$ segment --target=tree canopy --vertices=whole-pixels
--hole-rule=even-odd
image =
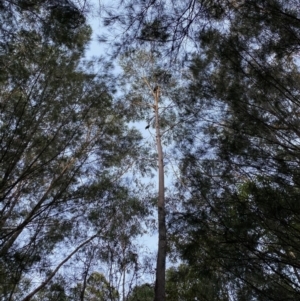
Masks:
[[[298,0],[234,0],[144,1],[122,0],[114,7],[103,4],[101,19],[109,29],[110,52],[108,57],[91,60],[84,57],[93,30],[87,25],[88,1],[6,1],[0,1],[0,230],[0,299],[7,300],[149,300],[248,300],[267,301],[298,300],[300,292],[299,240],[300,154],[299,150],[300,78],[300,15]],[[153,221],[153,205],[157,200],[166,227],[163,236],[169,261],[162,267],[166,285],[162,285],[164,292],[154,297],[155,273],[147,257],[143,258],[136,239],[150,225],[155,228],[158,223]],[[168,178],[158,194],[150,185],[157,165]],[[117,63],[122,69],[120,76],[110,70]],[[150,134],[143,137],[145,125]]]
[[[199,135],[196,131],[203,129],[208,136],[208,140],[202,144],[192,141],[193,151],[183,149],[186,155],[181,164],[183,182],[178,185],[189,195],[184,204],[185,217],[177,218],[181,229],[190,229],[184,234],[177,229],[175,236],[184,258],[188,260],[193,267],[198,266],[199,270],[207,269],[226,284],[230,298],[238,300],[296,300],[299,296],[298,267],[295,261],[298,248],[298,198],[299,184],[297,180],[299,137],[297,132],[299,101],[298,97],[299,87],[298,81],[299,67],[297,56],[299,44],[299,13],[294,6],[297,2],[263,1],[241,1],[235,3],[224,12],[223,22],[228,22],[225,28],[215,27],[203,32],[199,35],[200,52],[194,55],[190,68],[193,79],[188,92],[193,96],[184,104],[187,108],[186,113],[193,116],[199,127],[190,128],[195,138]]]
[[[91,30],[88,25],[64,27],[72,37],[72,42],[57,36],[50,41],[42,28],[36,27],[30,23],[23,23],[24,28],[17,26],[18,31],[3,44],[0,61],[1,65],[0,140],[1,153],[0,164],[1,181],[0,186],[1,203],[0,266],[0,284],[1,300],[28,300],[47,286],[51,289],[51,283],[63,268],[68,276],[66,265],[77,262],[76,255],[97,242],[99,246],[113,240],[125,226],[129,236],[133,237],[139,232],[135,218],[144,211],[143,204],[132,194],[133,188],[125,187],[120,176],[138,151],[140,135],[136,130],[128,128],[122,114],[114,104],[112,79],[108,73],[109,63],[102,62],[84,61],[84,51],[90,39]],[[4,15],[10,13],[17,18],[27,16],[27,8],[20,11],[6,3]],[[43,18],[46,11],[34,6],[37,12],[30,10],[28,14],[36,16],[39,12]],[[15,24],[5,24],[11,29]],[[62,26],[60,18],[58,26]],[[128,201],[131,205],[124,206]]]

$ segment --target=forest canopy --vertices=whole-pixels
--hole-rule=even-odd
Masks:
[[[142,300],[275,301],[298,300],[300,296],[300,201],[300,63],[300,13],[298,0],[234,0],[142,1],[124,0],[113,6],[100,2],[101,14],[94,16],[104,24],[96,33],[109,52],[105,58],[86,58],[86,51],[91,40],[92,29],[88,23],[94,3],[86,1],[0,1],[0,300],[118,300],[127,301]],[[141,242],[153,233],[158,233],[158,245],[153,252],[147,251]]]

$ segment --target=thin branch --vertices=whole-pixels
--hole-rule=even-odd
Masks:
[[[76,253],[77,253],[79,249],[80,249],[91,241],[99,235],[97,234],[93,235],[93,236],[86,240],[82,243],[65,258],[55,269],[48,277],[48,278],[43,281],[40,285],[25,297],[22,301],[29,301],[35,294],[46,286],[52,279],[56,274],[61,267]]]

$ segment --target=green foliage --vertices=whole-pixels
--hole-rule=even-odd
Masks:
[[[97,272],[93,272],[88,278],[85,287],[83,287],[82,283],[78,283],[76,287],[72,288],[70,291],[70,297],[69,295],[70,300],[79,301],[83,299],[87,301],[115,301],[119,300],[119,294],[117,290],[113,287],[111,285],[104,276],[103,274]]]
[[[50,1],[40,0],[36,1],[26,0],[19,0],[14,2],[6,1],[1,1],[1,24],[0,29],[2,40],[0,47],[9,48],[11,41],[18,40],[19,33],[23,31],[30,31],[34,30],[39,31],[43,37],[44,41],[53,42],[65,46],[69,48],[73,48],[79,40],[78,37],[82,31],[86,26],[85,17],[82,12],[82,7],[77,7],[73,1],[64,0],[60,1]]]
[[[299,257],[298,227],[299,213],[298,203],[299,195],[299,63],[298,56],[300,36],[298,1],[211,1],[172,1],[165,6],[157,1],[141,2],[136,14],[128,13],[124,23],[133,31],[122,40],[124,46],[132,42],[141,28],[144,35],[160,35],[159,29],[167,28],[168,40],[159,50],[161,62],[167,62],[163,54],[168,54],[171,63],[186,49],[197,50],[181,60],[190,65],[183,80],[189,80],[189,90],[185,90],[184,97],[175,97],[177,118],[183,125],[174,140],[177,144],[176,155],[182,158],[180,168],[181,174],[176,184],[178,188],[176,198],[180,203],[179,210],[169,222],[174,231],[172,237],[179,253],[187,262],[191,271],[205,271],[209,277],[196,273],[191,275],[192,280],[201,279],[204,284],[208,278],[219,285],[215,288],[219,293],[218,297],[208,294],[207,299],[256,300],[299,300],[299,266],[295,263]],[[153,51],[158,44],[155,39],[148,39],[149,48]],[[156,20],[153,26],[145,20]],[[190,46],[184,49],[183,45]]]
[[[113,88],[104,63],[102,74],[95,74],[82,60],[91,32],[80,9],[68,1],[0,1],[0,30],[0,155],[0,298],[7,300],[22,299],[38,285],[29,280],[34,270],[39,272],[38,278],[48,281],[33,298],[48,300],[68,300],[70,287],[58,277],[49,278],[58,263],[53,257],[67,258],[68,252],[89,237],[94,237],[98,248],[94,255],[91,241],[81,249],[73,262],[85,264],[85,278],[74,290],[77,299],[83,291],[89,300],[119,300],[118,291],[99,273],[90,273],[90,265],[98,260],[108,262],[123,276],[129,269],[135,272],[138,267],[137,251],[131,240],[142,232],[139,219],[149,213],[148,208],[135,196],[130,181],[124,185],[120,179],[133,164],[148,173],[155,165],[155,158],[140,146],[141,134],[126,127],[125,122],[143,120],[150,129],[154,126],[153,96],[158,86],[161,90],[160,122],[165,145],[175,145],[173,155],[181,160],[178,177],[172,200],[178,212],[169,215],[170,249],[185,262],[167,272],[167,298],[171,300],[249,300],[265,301],[298,300],[300,288],[299,263],[299,193],[300,189],[299,164],[299,112],[299,65],[300,17],[297,1],[272,0],[186,1],[138,1],[122,1],[126,7],[121,16],[110,13],[107,25],[118,19],[125,27],[126,33],[118,44],[122,47],[121,66],[124,72],[120,85],[123,94],[116,102],[112,97]],[[127,300],[153,300],[153,289],[145,284],[134,289]],[[179,69],[174,60],[182,63]],[[192,54],[179,56],[191,50]],[[143,49],[134,48],[138,43]]]
[[[66,291],[67,285],[66,281],[61,277],[58,277],[55,282],[50,283],[46,288],[40,291],[34,296],[32,300],[35,301],[39,301],[43,300],[48,301],[67,301],[71,300],[68,295]]]
[[[200,270],[194,269],[190,266],[182,264],[177,267],[174,267],[167,270],[166,279],[166,300],[174,301],[181,300],[195,300],[199,299],[210,300],[228,300],[228,296],[226,290],[222,287],[222,283],[217,277],[213,277],[213,273],[209,273],[207,269]]]
[[[139,39],[147,41],[153,41],[166,42],[169,36],[167,32],[167,26],[164,25],[163,20],[156,18],[155,20],[149,23],[144,24],[144,26],[141,31],[141,33]]]
[[[182,147],[185,157],[181,164],[182,182],[178,182],[179,193],[185,200],[183,204],[183,215],[175,215],[174,232],[174,240],[179,252],[192,269],[205,270],[219,281],[232,300],[295,300],[299,298],[299,270],[295,262],[299,256],[298,251],[299,189],[298,176],[299,149],[298,117],[299,67],[295,39],[299,42],[300,32],[299,16],[294,2],[272,1],[232,1],[223,20],[229,22],[225,30],[213,26],[200,33],[200,55],[196,55],[191,66],[193,81],[190,86],[191,100],[185,104],[187,116],[193,117],[194,125],[187,128],[191,136],[202,138],[197,132],[200,128],[205,130],[202,135],[207,135],[201,144],[195,138],[190,148]],[[205,118],[206,122],[202,122],[200,118]]]
[[[94,273],[93,272],[89,278],[88,277],[87,286],[85,292],[85,300],[90,301],[103,301],[110,300],[112,301],[119,300],[119,296],[118,291],[112,287],[111,287],[109,283],[102,274],[95,272]]]
[[[146,283],[139,286],[134,287],[133,291],[130,294],[127,299],[127,301],[137,301],[141,300],[146,301],[152,301],[154,297],[154,289],[150,284]]]
[[[147,214],[147,210],[133,195],[131,188],[124,188],[121,177],[133,157],[137,155],[140,136],[138,132],[127,127],[120,108],[116,106],[111,95],[112,89],[108,66],[104,61],[94,62],[83,62],[84,50],[90,38],[91,31],[89,27],[81,24],[75,28],[67,26],[60,20],[55,20],[50,24],[46,22],[40,27],[31,23],[35,15],[39,13],[47,19],[47,11],[37,3],[34,7],[29,5],[25,9],[23,4],[18,15],[20,26],[13,36],[9,36],[1,47],[0,64],[0,198],[0,300],[28,300],[40,292],[42,300],[65,299],[68,288],[59,282],[58,272],[64,263],[79,263],[77,273],[81,273],[83,266],[75,253],[87,251],[95,239],[99,242],[116,241],[121,229],[128,232],[126,236],[132,238],[139,233],[138,216]],[[50,37],[56,31],[72,38],[68,41],[57,35]],[[64,271],[67,279],[72,275],[66,266]],[[17,12],[6,9],[4,17]],[[91,65],[99,70],[95,73]],[[28,23],[22,18],[29,17]],[[7,22],[8,27],[14,25]]]

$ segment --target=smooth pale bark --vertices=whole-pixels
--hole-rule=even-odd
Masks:
[[[155,294],[154,301],[165,301],[165,281],[166,259],[166,233],[165,210],[165,205],[164,182],[164,174],[163,153],[161,140],[161,136],[159,120],[159,109],[158,102],[159,104],[160,90],[158,86],[154,92],[155,103],[154,107],[156,120],[156,126],[155,124],[156,132],[156,143],[158,155],[158,219],[158,249],[156,271]]]

